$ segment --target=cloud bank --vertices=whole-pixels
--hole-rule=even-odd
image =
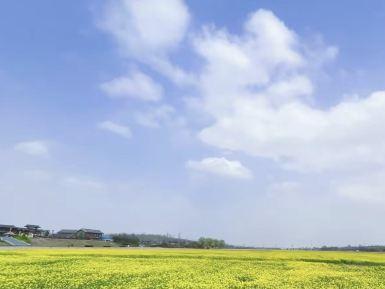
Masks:
[[[316,100],[317,94],[314,70],[322,71],[323,65],[337,57],[338,47],[325,45],[321,40],[317,45],[310,45],[271,11],[260,9],[248,15],[240,33],[231,33],[225,28],[217,27],[212,24],[192,28],[189,9],[183,1],[169,0],[160,7],[157,1],[147,0],[143,2],[124,0],[106,6],[102,28],[116,40],[124,56],[140,61],[178,87],[182,87],[188,96],[186,103],[194,103],[193,109],[190,105],[179,109],[174,115],[194,109],[203,119],[199,128],[194,128],[200,141],[216,150],[247,155],[255,160],[268,159],[280,169],[306,174],[333,173],[336,180],[331,186],[333,191],[343,191],[342,195],[351,196],[346,189],[333,186],[337,183],[342,183],[347,174],[358,175],[379,167],[385,171],[385,129],[384,125],[385,93],[381,90],[353,100],[340,99],[334,106],[319,107]],[[230,171],[231,163],[225,159],[208,158],[201,161],[188,161],[187,167],[201,172],[225,174]],[[171,59],[170,55],[179,51],[182,43],[199,66],[191,71]],[[159,113],[147,114],[136,112],[136,120],[149,127],[159,126],[159,122],[151,120]],[[239,162],[235,161],[239,168],[243,168]],[[196,121],[188,118],[186,123]],[[162,110],[150,108],[154,112]],[[158,12],[153,20],[154,11]]]

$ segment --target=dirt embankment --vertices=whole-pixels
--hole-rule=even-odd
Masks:
[[[118,247],[118,245],[112,242],[101,241],[97,240],[86,240],[66,239],[62,239],[42,238],[33,238],[31,244],[32,246],[37,247]]]

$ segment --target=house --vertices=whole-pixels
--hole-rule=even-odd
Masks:
[[[79,239],[94,240],[101,240],[103,235],[103,233],[99,230],[90,229],[86,229],[82,228],[83,229],[78,230],[76,235]]]
[[[0,225],[0,235],[8,234],[12,235],[23,234],[28,234],[28,230],[25,228],[18,227],[13,225]]]
[[[28,224],[24,226],[30,233],[33,233],[37,234],[40,230],[41,232],[40,227],[39,225],[34,225]]]
[[[4,235],[4,234],[12,232],[12,233],[16,233],[16,227],[13,225],[4,225],[0,224],[0,235]]]
[[[38,225],[34,225],[28,224],[24,226],[23,230],[25,230],[25,232],[33,236],[44,237],[49,235],[49,231],[41,229],[42,228]]]
[[[23,227],[17,227],[13,225],[0,225],[0,235],[2,235],[6,233],[9,234],[15,234],[13,235],[22,234],[29,235],[32,237],[37,236],[44,237],[42,236],[46,236],[50,233],[48,231],[40,229],[40,226],[36,225],[27,225]]]
[[[75,230],[71,230],[67,229],[58,231],[55,235],[56,238],[67,239],[73,239],[94,240],[101,240],[104,233],[99,230],[89,229],[81,228],[83,229]]]
[[[62,239],[75,239],[76,237],[77,230],[74,230],[64,229],[59,231],[55,234],[56,239],[57,238]]]

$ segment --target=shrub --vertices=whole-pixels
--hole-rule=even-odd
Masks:
[[[13,237],[18,240],[23,241],[30,244],[31,243],[31,239],[26,235],[22,234],[21,235],[17,235]]]

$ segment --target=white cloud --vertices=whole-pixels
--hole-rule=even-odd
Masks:
[[[17,143],[14,147],[15,150],[27,154],[35,156],[47,156],[49,155],[49,151],[48,146],[44,141],[35,140],[33,141],[29,141]]]
[[[109,1],[105,8],[104,17],[100,24],[103,29],[112,34],[118,43],[123,53],[130,57],[134,56],[139,57],[148,57],[152,55],[163,55],[177,46],[183,38],[189,23],[190,17],[187,7],[182,0],[165,0],[161,1],[155,0],[120,0],[116,1]]]
[[[110,121],[105,121],[98,124],[98,128],[108,131],[109,131],[125,138],[131,138],[132,134],[130,128],[126,126],[118,124],[114,122]]]
[[[333,184],[332,188],[339,194],[354,201],[360,202],[374,203],[378,203],[383,205],[385,202],[385,170],[369,174],[362,174],[358,176],[350,177],[343,180],[339,180],[338,182]]]
[[[270,11],[260,10],[251,16],[245,25],[245,32],[241,35],[232,35],[225,31],[207,27],[202,36],[196,37],[195,42],[196,51],[206,61],[200,77],[199,89],[201,97],[201,107],[213,120],[212,124],[202,129],[199,136],[202,141],[216,147],[233,151],[241,151],[253,156],[269,158],[290,169],[305,170],[319,170],[359,168],[363,165],[384,164],[385,160],[385,92],[372,93],[369,97],[353,101],[344,101],[328,109],[319,109],[308,103],[313,91],[313,85],[307,72],[309,62],[304,43],[276,17]],[[335,57],[337,49],[332,47],[324,47],[324,51],[318,53]],[[310,55],[311,60],[316,56]]]
[[[296,34],[287,27],[269,11],[259,10],[249,18],[245,25],[245,32],[241,35],[233,35],[224,30],[220,30],[213,27],[206,27],[200,36],[195,37],[194,43],[195,51],[204,59],[205,64],[199,77],[198,89],[201,96],[201,109],[217,121],[225,120],[230,121],[243,105],[248,102],[243,108],[250,114],[254,114],[255,109],[267,102],[275,106],[281,105],[299,97],[308,97],[313,91],[312,83],[305,73],[306,64],[306,58],[302,55]],[[248,124],[253,127],[253,121]],[[205,142],[207,138],[202,138]]]
[[[160,127],[162,123],[166,122],[170,122],[172,118],[172,114],[176,111],[175,110],[172,106],[166,105],[161,105],[159,106],[150,108],[144,111],[139,111],[134,114],[135,121],[139,124],[143,126],[152,128],[156,128]]]
[[[270,197],[277,198],[287,197],[294,196],[302,192],[302,189],[301,184],[295,181],[281,181],[283,182],[278,182],[270,184],[267,188],[267,192]]]
[[[229,88],[230,90],[227,94],[235,93],[234,89],[238,89],[247,86],[254,86],[267,84],[272,80],[273,76],[277,78],[285,76],[294,70],[304,66],[305,60],[297,48],[298,44],[296,35],[291,31],[269,11],[259,10],[251,16],[245,25],[246,27],[243,35],[234,35],[230,34],[224,30],[219,30],[212,27],[206,27],[201,36],[196,37],[194,42],[196,51],[206,62],[206,66],[203,74],[200,78],[202,82],[202,87],[206,93],[211,93],[226,92]]]
[[[191,81],[190,76],[180,68],[172,64],[168,59],[168,55],[175,50],[184,38],[190,22],[190,17],[188,9],[183,0],[118,0],[116,1],[109,1],[104,10],[104,14],[99,24],[100,28],[112,35],[118,44],[121,52],[126,57],[135,59],[148,64],[168,77],[177,83],[185,83]]]
[[[192,75],[187,75],[185,71],[171,63],[168,56],[183,41],[189,21],[188,10],[181,1],[169,1],[185,13],[174,21],[168,18],[157,5],[150,9],[146,0],[139,9],[134,0],[117,2],[106,9],[104,28],[114,36],[125,55],[143,62],[172,79],[178,84],[188,79],[195,85],[196,96],[194,106],[207,122],[198,135],[203,142],[220,149],[243,152],[256,157],[269,158],[284,168],[304,171],[347,170],[359,172],[369,167],[377,166],[385,168],[385,92],[376,92],[364,98],[341,99],[340,103],[328,108],[318,108],[312,99],[314,90],[313,77],[322,70],[322,65],[336,57],[339,48],[325,45],[322,38],[309,46],[270,11],[260,9],[251,15],[244,24],[243,33],[233,35],[224,29],[219,29],[214,26],[207,26],[191,37],[193,50],[203,61],[203,65]],[[135,122],[148,127],[159,127],[160,123],[172,121],[171,115],[176,113],[169,105],[163,105],[134,113]],[[190,161],[185,165],[192,169],[224,175],[229,161],[222,158],[208,158],[200,161]],[[271,190],[293,190],[293,184],[289,181]],[[155,27],[149,16],[159,9],[160,14]],[[176,25],[172,33],[163,39],[163,33],[168,25]],[[148,29],[148,36],[156,30],[160,38],[148,39],[142,37]],[[341,185],[341,194],[348,196],[345,184]]]
[[[115,98],[119,98],[138,99],[144,101],[159,101],[162,97],[163,93],[163,89],[161,85],[152,80],[149,76],[139,71],[133,71],[130,75],[116,78],[110,81],[101,84],[101,89],[109,96]]]
[[[278,161],[288,168],[315,170],[350,168],[358,168],[364,165],[385,164],[385,116],[383,112],[385,108],[385,92],[377,92],[367,98],[351,102],[344,102],[326,111],[315,109],[297,101],[276,108],[265,102],[257,102],[250,100],[237,101],[233,114],[218,118],[215,124],[203,130],[200,134],[201,139],[215,146],[226,149],[243,151],[255,156],[268,157]]]
[[[105,184],[101,182],[94,180],[85,178],[73,177],[67,177],[62,180],[62,184],[67,187],[69,187],[73,189],[88,190],[100,190],[104,188],[105,188]]]
[[[186,163],[187,168],[205,173],[213,174],[225,177],[235,178],[242,179],[252,179],[252,172],[238,161],[232,161],[222,157],[220,158],[213,157],[209,157],[198,161],[193,161],[191,160]]]

